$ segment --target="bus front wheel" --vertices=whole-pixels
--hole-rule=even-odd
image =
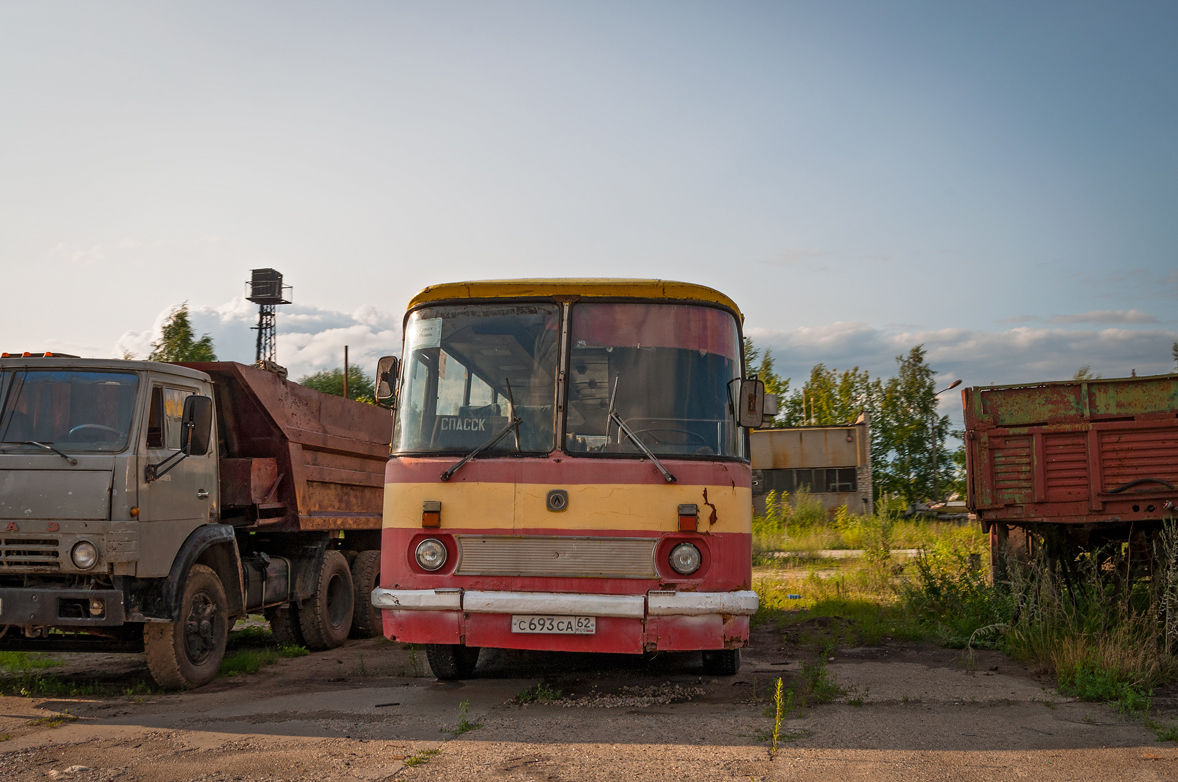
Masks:
[[[720,650],[703,650],[703,665],[705,673],[712,676],[729,676],[734,675],[739,671],[741,663],[740,649],[724,649]]]
[[[432,671],[439,680],[450,680],[470,678],[473,674],[477,663],[480,651],[479,647],[469,647],[460,645],[426,644],[427,657]]]

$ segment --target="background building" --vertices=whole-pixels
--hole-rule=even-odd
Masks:
[[[793,493],[804,487],[821,500],[830,513],[843,504],[853,513],[869,514],[873,513],[869,417],[864,412],[853,424],[845,426],[814,426],[757,430],[750,433],[754,508],[756,513],[764,513],[766,496],[770,491]]]

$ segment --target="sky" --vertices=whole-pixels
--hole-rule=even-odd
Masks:
[[[184,301],[223,359],[253,361],[255,307],[242,299],[250,268],[282,270],[295,302],[279,310],[278,360],[296,376],[342,364],[343,345],[362,367],[399,350],[403,309],[414,292],[434,282],[561,275],[683,279],[721,289],[741,305],[748,333],[798,385],[815,363],[891,375],[898,355],[921,343],[940,378],[972,385],[1066,379],[1084,365],[1107,377],[1172,371],[1178,318],[1178,4],[1054,2],[429,2],[2,2],[0,6],[0,266],[7,295],[0,311],[0,350],[56,350],[90,356],[146,355],[168,311]]]

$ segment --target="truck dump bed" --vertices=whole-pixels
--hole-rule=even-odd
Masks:
[[[1174,503],[1178,503],[1178,375],[1168,375],[972,388],[963,390],[968,482],[968,503],[987,527],[994,522],[1021,526],[1041,522],[1072,525],[1156,521],[1175,514]]]
[[[222,522],[276,531],[380,529],[385,468],[388,459],[392,420],[390,410],[311,390],[259,368],[231,362],[182,364],[209,374],[214,379],[218,416],[219,458]]]

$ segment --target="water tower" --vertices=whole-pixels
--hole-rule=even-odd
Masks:
[[[276,316],[275,309],[277,305],[291,303],[289,297],[292,286],[284,286],[282,273],[270,268],[251,270],[251,278],[247,283],[247,301],[259,304],[259,317],[257,329],[256,363],[260,364],[264,362],[275,363],[276,343]]]

